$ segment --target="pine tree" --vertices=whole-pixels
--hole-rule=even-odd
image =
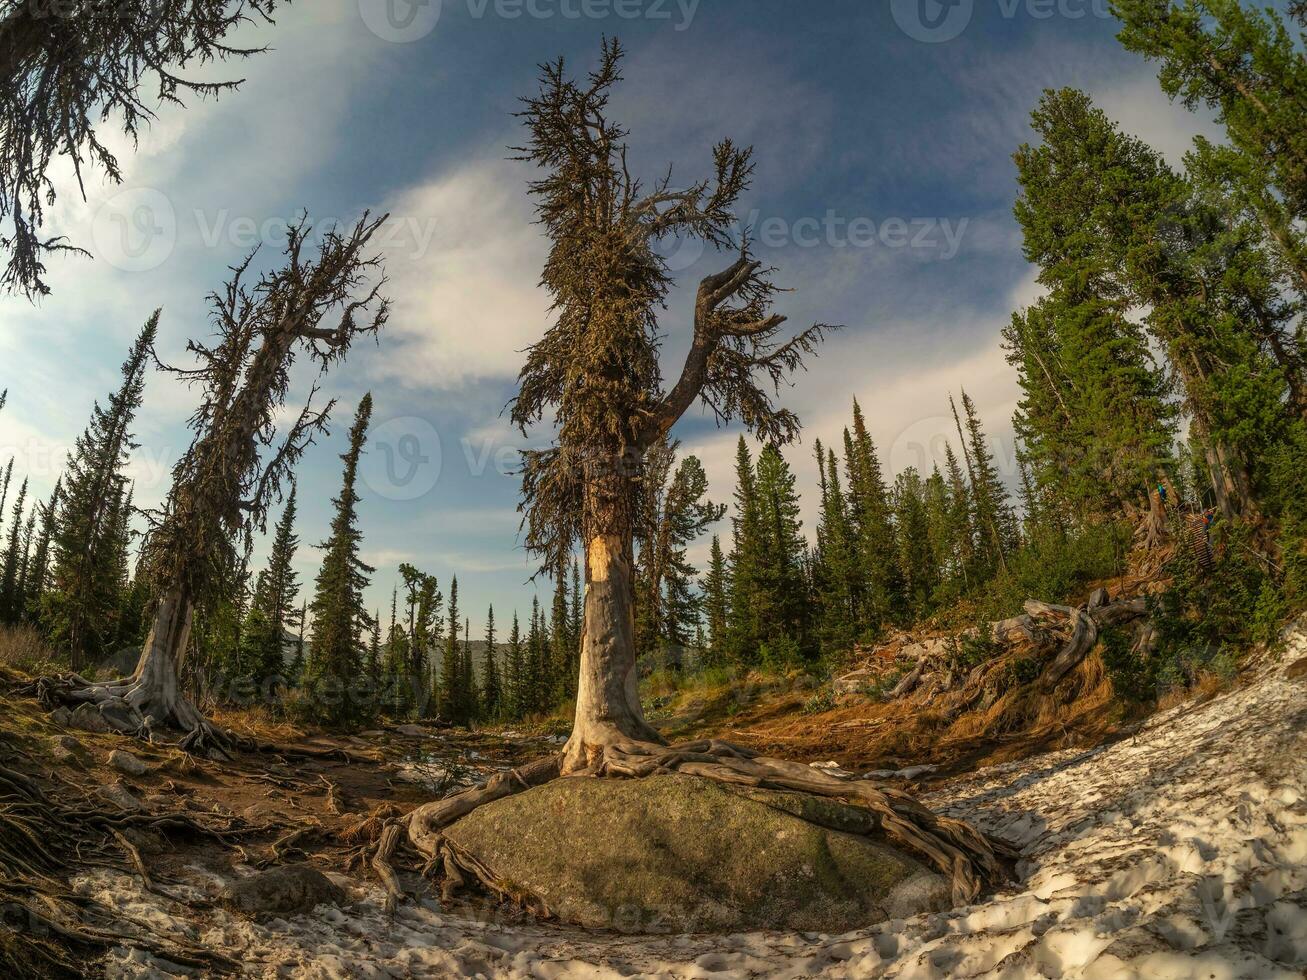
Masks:
[[[1127,48],[1162,62],[1158,77],[1165,92],[1193,109],[1201,103],[1213,111],[1226,130],[1229,146],[1218,147],[1201,140],[1197,156],[1206,158],[1204,167],[1228,186],[1238,208],[1252,213],[1282,260],[1293,288],[1300,294],[1307,292],[1307,256],[1302,221],[1307,218],[1307,137],[1302,126],[1303,92],[1307,90],[1307,64],[1299,45],[1274,7],[1249,5],[1232,0],[1188,0],[1178,3],[1149,0],[1115,0],[1113,10],[1124,26],[1118,36]]]
[[[44,614],[53,645],[66,653],[75,672],[104,654],[115,633],[116,613],[123,599],[115,575],[111,510],[120,497],[125,481],[122,471],[134,448],[130,429],[142,400],[146,372],[156,336],[160,313],[156,311],[141,330],[122,367],[122,382],[105,407],[95,403],[89,425],[75,443],[64,472],[61,504],[51,533],[51,585]]]
[[[979,532],[982,552],[986,557],[985,568],[987,572],[1006,566],[1008,556],[1016,548],[1016,523],[992,453],[986,444],[985,435],[973,402],[964,389],[961,394],[966,420],[966,433],[964,438],[956,406],[950,396],[950,403],[963,445],[970,476],[970,495],[973,508],[975,525]]]
[[[862,566],[853,531],[848,504],[843,491],[834,453],[825,448],[818,439],[814,445],[818,465],[820,494],[818,523],[812,561],[813,591],[817,607],[819,640],[823,649],[831,651],[848,650],[859,632],[858,614],[861,596]]]
[[[284,682],[286,672],[285,645],[287,635],[298,626],[298,574],[294,571],[293,563],[299,540],[293,529],[297,511],[297,487],[293,482],[282,515],[275,528],[267,566],[258,576],[244,632],[244,667],[258,685]]]
[[[62,478],[57,479],[49,500],[40,507],[40,529],[32,562],[32,568],[28,577],[27,600],[27,615],[34,620],[38,620],[49,578],[49,560],[52,531],[59,507],[62,488]]]
[[[476,676],[470,638],[470,619],[465,618],[463,629],[463,642],[461,647],[459,664],[461,693],[463,697],[462,714],[469,728],[481,717],[481,701],[479,687]]]
[[[519,719],[527,714],[526,670],[525,650],[518,615],[515,610],[508,639],[507,661],[504,682],[506,701],[506,714],[508,718]]]
[[[447,610],[448,627],[445,640],[445,648],[441,663],[439,714],[445,720],[454,724],[465,724],[467,719],[464,713],[468,698],[463,688],[462,658],[460,648],[460,636],[462,628],[462,616],[458,600],[458,581],[455,575],[451,579]]]
[[[743,435],[737,443],[736,466],[735,513],[732,519],[733,541],[729,567],[730,593],[727,650],[730,661],[742,664],[756,663],[762,635],[760,610],[763,564],[761,516],[753,462]]]
[[[314,628],[309,684],[317,695],[320,717],[333,724],[346,725],[365,719],[371,706],[352,696],[350,684],[361,675],[363,663],[362,631],[369,626],[369,615],[363,604],[363,592],[374,569],[359,558],[362,535],[358,528],[357,510],[360,499],[356,489],[359,463],[373,409],[370,392],[362,397],[349,433],[348,448],[341,458],[345,465],[340,494],[333,501],[335,510],[329,538],[319,547],[324,551],[323,563],[315,584],[315,593],[311,606]]]
[[[709,565],[704,581],[703,591],[709,641],[708,649],[712,663],[723,663],[726,657],[728,638],[727,626],[729,619],[729,594],[731,588],[726,560],[722,550],[719,535],[713,535],[711,543]]]
[[[3,557],[3,564],[0,570],[0,622],[10,624],[16,621],[21,610],[21,597],[18,593],[19,577],[24,555],[21,548],[28,480],[24,478],[12,507],[8,534]]]
[[[844,437],[845,468],[848,485],[849,520],[856,539],[861,573],[865,581],[859,585],[858,617],[865,629],[873,632],[894,616],[899,607],[904,587],[893,545],[895,538],[890,497],[874,442],[871,437],[857,399],[853,403],[853,424],[851,433],[846,430]]]
[[[906,596],[915,617],[923,615],[927,610],[937,582],[937,573],[928,525],[924,483],[915,467],[908,467],[896,477],[893,495],[898,560],[906,591]]]
[[[524,706],[526,714],[542,713],[552,706],[549,695],[552,685],[549,675],[549,661],[545,619],[537,597],[533,597],[533,605],[527,640],[524,692]]]
[[[1047,92],[1031,117],[1042,144],[1022,147],[1016,158],[1023,193],[1017,207],[1029,257],[1044,268],[1086,256],[1111,273],[1112,281],[1138,307],[1147,309],[1146,329],[1166,355],[1182,387],[1192,437],[1204,458],[1215,503],[1226,517],[1241,515],[1256,523],[1270,474],[1280,460],[1294,454],[1301,418],[1291,402],[1283,373],[1266,350],[1265,326],[1252,327],[1247,313],[1270,302],[1266,257],[1240,226],[1218,211],[1149,147],[1122,133],[1082,92]]]
[[[495,721],[503,717],[505,708],[503,687],[501,682],[497,648],[493,604],[488,608],[485,631],[485,657],[483,672],[481,705],[484,719]]]
[[[805,575],[806,544],[801,532],[800,507],[795,478],[787,462],[774,445],[767,445],[759,455],[756,473],[760,518],[759,525],[762,539],[759,595],[756,602],[768,649],[790,648],[805,653],[811,652],[810,641],[811,602]]]
[[[698,572],[687,560],[687,548],[707,527],[721,519],[726,509],[707,500],[708,480],[698,457],[686,456],[673,471],[678,443],[661,440],[647,452],[634,529],[634,538],[637,546],[636,573],[637,650],[654,654],[665,642],[682,649],[691,642],[691,626],[698,613],[698,599],[691,585]]]

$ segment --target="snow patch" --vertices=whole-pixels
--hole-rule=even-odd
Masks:
[[[1205,703],[1182,705],[1154,717],[1132,737],[1099,749],[1067,751],[991,768],[950,782],[925,797],[934,809],[965,818],[1021,845],[1023,884],[972,907],[886,923],[840,936],[777,933],[722,936],[628,937],[533,923],[484,921],[425,899],[401,907],[392,922],[384,916],[381,890],[354,881],[351,906],[259,925],[213,911],[199,923],[121,874],[98,872],[78,878],[77,888],[148,923],[162,934],[184,936],[239,958],[251,976],[315,978],[483,977],[598,980],[639,976],[665,978],[901,978],[985,977],[1041,980],[1217,980],[1302,978],[1307,961],[1307,685],[1271,663],[1245,685]],[[159,980],[187,973],[138,953],[118,949],[111,957],[108,974],[116,980]],[[1307,654],[1307,631],[1301,626],[1289,635],[1288,664]]]

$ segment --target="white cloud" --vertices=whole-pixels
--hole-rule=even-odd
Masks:
[[[380,377],[415,387],[445,387],[487,377],[513,377],[521,366],[523,349],[539,337],[548,321],[548,296],[537,284],[547,249],[526,196],[523,166],[489,156],[466,164],[402,195],[389,208],[393,220],[433,233],[428,248],[410,248],[414,239],[405,239],[386,259],[394,310],[387,332],[388,357],[375,367]]]

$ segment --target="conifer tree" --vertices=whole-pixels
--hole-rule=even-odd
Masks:
[[[27,604],[27,615],[33,620],[39,620],[49,577],[49,566],[50,546],[54,524],[59,507],[62,489],[62,476],[56,482],[50,497],[40,508],[40,519],[41,523],[32,562],[32,569],[28,577]]]
[[[724,663],[728,639],[729,601],[730,585],[726,559],[723,553],[719,536],[714,534],[711,541],[709,565],[703,583],[703,603],[707,622],[709,659],[714,663]]]
[[[889,490],[886,484],[878,454],[859,404],[854,399],[852,433],[846,432],[844,443],[850,521],[857,540],[859,558],[865,583],[862,587],[859,618],[872,631],[894,616],[903,595],[903,583],[893,544],[895,539]]]
[[[1146,328],[1166,355],[1181,384],[1192,437],[1201,448],[1216,505],[1227,518],[1240,514],[1256,523],[1269,472],[1293,441],[1290,422],[1298,423],[1282,372],[1265,350],[1264,329],[1252,330],[1242,309],[1266,299],[1266,275],[1250,276],[1247,270],[1266,265],[1256,245],[1212,208],[1148,146],[1123,134],[1082,92],[1064,90],[1046,93],[1031,119],[1043,142],[1038,147],[1023,146],[1016,156],[1022,193],[1016,209],[1025,236],[1027,256],[1044,268],[1086,253],[1111,272],[1113,284],[1146,312]]]
[[[732,521],[733,541],[729,567],[730,593],[727,650],[731,661],[742,664],[755,663],[762,637],[762,625],[760,609],[764,555],[761,510],[753,461],[744,437],[740,436],[737,445],[735,503]]]
[[[812,558],[812,584],[817,609],[819,642],[823,649],[833,651],[849,649],[859,631],[858,618],[861,580],[861,564],[851,526],[849,509],[841,483],[834,453],[817,440],[814,447],[819,476],[819,513]]]
[[[778,644],[793,644],[800,652],[810,652],[811,605],[805,574],[806,543],[802,537],[799,500],[795,478],[787,462],[775,446],[768,444],[759,454],[756,476],[762,563],[757,577],[761,583],[755,600],[764,636],[770,648]]]
[[[519,719],[527,714],[525,650],[518,615],[515,610],[507,643],[508,647],[504,679],[505,699],[505,713],[508,718]]]
[[[358,468],[372,414],[372,398],[368,392],[360,401],[349,435],[347,451],[340,456],[345,465],[340,493],[333,501],[334,514],[328,539],[319,547],[324,551],[323,562],[315,583],[315,595],[310,605],[314,629],[308,685],[317,696],[319,717],[337,726],[356,723],[367,717],[371,703],[360,703],[350,686],[361,676],[364,661],[362,635],[371,623],[362,597],[373,569],[359,557],[362,534],[358,526]]]
[[[142,400],[146,375],[161,314],[156,309],[138,335],[121,369],[122,382],[103,407],[96,401],[89,425],[76,441],[63,473],[63,490],[51,537],[51,587],[43,614],[54,647],[67,654],[74,672],[103,655],[115,634],[116,613],[122,598],[116,576],[112,511],[126,484],[122,471],[133,448],[131,429]]]
[[[460,653],[459,669],[460,673],[460,686],[463,697],[462,713],[466,724],[470,728],[481,716],[481,702],[479,686],[476,675],[470,639],[470,618],[465,618],[463,626],[463,640]]]
[[[690,625],[697,614],[697,599],[691,585],[698,573],[686,558],[687,548],[706,528],[722,518],[726,508],[707,501],[708,481],[698,457],[688,456],[673,469],[679,443],[661,440],[646,454],[633,535],[637,546],[636,575],[637,648],[646,653],[656,652],[664,641],[680,648],[691,642]]]
[[[462,654],[460,648],[460,636],[463,628],[462,615],[458,599],[458,581],[455,575],[451,578],[447,607],[447,629],[440,671],[440,691],[439,712],[442,718],[450,723],[461,724],[466,723],[465,709],[467,702],[467,695],[463,688]]]
[[[526,671],[524,706],[527,714],[542,713],[552,706],[549,694],[553,687],[549,675],[549,660],[545,618],[537,598],[533,596],[533,609],[527,637]]]
[[[520,155],[539,169],[530,189],[552,247],[541,280],[551,295],[554,321],[528,353],[511,418],[523,432],[545,420],[556,425],[556,446],[527,454],[522,476],[527,548],[549,569],[580,540],[585,551],[586,609],[574,726],[561,764],[565,773],[586,767],[604,746],[631,739],[658,742],[658,733],[644,720],[635,679],[633,540],[639,461],[698,402],[723,419],[737,418],[769,444],[791,442],[798,434],[797,416],[774,403],[774,392],[815,350],[826,328],[817,324],[788,339],[779,332],[785,318],[771,311],[778,287],[738,233],[733,207],[751,182],[752,152],[724,140],[713,148],[714,176],[678,192],[667,174],[650,189],[642,187],[626,160],[626,130],[609,116],[611,93],[620,80],[621,45],[606,41],[600,66],[581,84],[568,77],[563,60],[542,66],[539,90],[521,114],[529,134]],[[666,385],[660,361],[662,307],[674,284],[673,272],[655,249],[659,239],[681,232],[735,256],[720,272],[700,280],[693,307],[693,336],[676,382]]]
[[[297,508],[297,487],[293,482],[281,517],[276,525],[267,566],[258,576],[243,636],[245,647],[244,666],[256,683],[262,686],[274,678],[284,680],[286,671],[285,652],[286,638],[298,625],[298,574],[294,571],[293,563],[299,540],[294,531]]]
[[[936,570],[928,525],[924,484],[916,467],[908,467],[896,477],[893,496],[898,559],[908,602],[915,615],[920,615],[926,611],[937,583]]]
[[[376,609],[373,614],[371,620],[371,629],[366,666],[367,677],[373,690],[378,691],[382,670],[381,630],[380,609]]]
[[[1123,24],[1119,37],[1126,47],[1160,63],[1159,80],[1165,93],[1192,108],[1203,105],[1215,112],[1229,139],[1228,148],[1200,141],[1198,155],[1206,158],[1205,167],[1229,187],[1238,207],[1252,212],[1288,268],[1293,287],[1301,294],[1307,291],[1307,258],[1302,221],[1307,218],[1307,136],[1301,122],[1307,111],[1307,64],[1299,45],[1275,8],[1253,6],[1233,0],[1114,0],[1113,11]]]
[[[22,482],[12,507],[0,574],[0,622],[8,624],[16,622],[21,609],[21,597],[18,592],[21,567],[25,556],[22,549],[22,537],[28,482],[26,477]]]
[[[991,571],[1006,566],[1008,556],[1016,547],[1016,523],[1008,501],[1008,495],[995,464],[993,455],[986,444],[985,435],[973,402],[964,389],[961,394],[966,420],[966,430],[964,436],[956,405],[950,395],[950,403],[969,469],[970,483],[970,495],[975,525],[980,535],[981,551],[986,556],[985,571]]]
[[[481,706],[483,718],[494,722],[503,717],[505,707],[503,687],[500,674],[495,626],[493,604],[488,609],[485,630],[485,657],[483,670]]]

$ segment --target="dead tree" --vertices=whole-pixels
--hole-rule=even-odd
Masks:
[[[905,796],[863,782],[851,783],[795,763],[765,758],[718,740],[670,748],[644,718],[637,686],[634,614],[633,529],[643,460],[692,405],[700,403],[720,421],[740,420],[756,435],[775,444],[791,441],[800,429],[796,415],[774,403],[775,394],[831,328],[819,323],[787,338],[778,332],[785,319],[771,310],[777,289],[768,270],[732,235],[733,207],[751,182],[752,151],[725,141],[714,147],[715,177],[678,191],[669,175],[645,189],[626,167],[625,130],[606,116],[609,93],[620,78],[621,45],[606,42],[600,67],[582,84],[567,77],[562,61],[542,67],[541,90],[522,113],[530,138],[520,155],[543,172],[531,185],[541,223],[553,244],[542,279],[554,297],[557,320],[530,350],[511,415],[523,431],[541,420],[556,425],[557,446],[526,455],[523,480],[526,544],[548,570],[577,542],[584,547],[586,585],[580,671],[573,731],[560,756],[492,780],[486,787],[419,808],[409,819],[410,839],[421,852],[443,861],[453,881],[476,877],[494,887],[485,870],[449,850],[440,829],[482,804],[563,775],[636,776],[678,770],[707,778],[854,798],[881,815],[884,832],[953,877],[955,897],[966,902],[1000,874],[989,841],[962,822],[936,817]],[[699,283],[693,309],[693,336],[678,378],[669,389],[661,382],[659,314],[673,277],[654,247],[660,236],[690,236],[737,257]]]
[[[267,511],[302,453],[325,427],[333,403],[315,409],[316,382],[290,429],[279,437],[277,421],[287,399],[291,369],[299,352],[307,353],[323,372],[345,356],[358,336],[378,333],[388,316],[379,259],[369,253],[369,243],[385,218],[373,220],[366,214],[349,233],[327,232],[315,255],[305,253],[310,227],[304,219],[289,231],[283,267],[263,274],[253,286],[247,282],[255,252],[234,268],[228,284],[210,297],[217,336],[212,346],[193,340],[187,347],[199,363],[192,369],[165,368],[203,391],[201,404],[189,420],[194,440],[174,468],[172,488],[164,508],[153,516],[145,547],[158,604],[137,668],[129,678],[93,684],[75,675],[42,684],[45,699],[94,706],[111,727],[144,735],[168,726],[184,732],[183,747],[191,751],[224,750],[228,738],[212,726],[183,692],[181,682],[194,610],[218,576],[236,563],[238,549],[248,549],[252,532],[264,530]]]
[[[207,82],[188,80],[177,73],[209,62],[248,57],[260,50],[230,47],[224,39],[241,24],[253,20],[269,21],[278,0],[14,0],[0,17],[0,219],[13,225],[0,238],[0,247],[9,253],[0,286],[32,297],[47,294],[44,259],[51,253],[84,251],[58,237],[42,238],[44,208],[54,202],[55,188],[47,173],[54,158],[63,157],[71,163],[81,190],[87,166],[98,167],[116,184],[122,178],[119,162],[97,133],[96,124],[112,117],[133,143],[154,114],[140,88],[148,78],[158,83],[157,101],[181,104],[182,96],[212,97],[239,85],[239,81]]]

